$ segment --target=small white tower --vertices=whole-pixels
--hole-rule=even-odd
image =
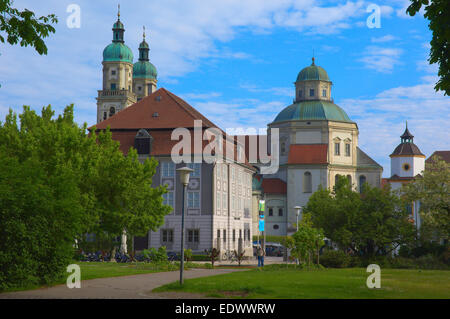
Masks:
[[[391,161],[391,179],[398,179],[405,180],[412,179],[418,175],[421,174],[424,169],[425,161],[425,155],[421,153],[420,149],[413,143],[414,136],[409,132],[408,127],[406,122],[406,128],[404,132],[401,136],[401,143],[395,148],[394,152],[390,155]]]
[[[407,124],[404,132],[401,136],[401,143],[395,148],[394,152],[390,155],[391,159],[391,176],[388,180],[392,189],[399,189],[402,185],[413,181],[414,179],[422,174],[425,167],[425,155],[421,153],[420,149],[413,142],[414,136],[409,132]],[[420,201],[415,201],[406,206],[411,215],[411,219],[415,224],[417,228],[420,228],[421,222],[419,211],[420,211]]]

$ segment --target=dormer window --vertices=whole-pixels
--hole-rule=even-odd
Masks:
[[[323,89],[322,92],[322,97],[326,97],[327,95],[326,89]]]
[[[314,97],[314,93],[315,95],[314,90],[314,89],[310,89],[310,97]]]

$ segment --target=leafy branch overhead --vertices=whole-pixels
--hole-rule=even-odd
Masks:
[[[5,44],[5,37],[4,33],[6,33],[6,40],[9,44],[14,45],[19,43],[22,47],[31,45],[40,55],[47,54],[47,47],[44,41],[44,39],[48,37],[50,33],[55,33],[55,29],[51,24],[56,24],[58,20],[55,14],[50,14],[46,16],[36,17],[34,13],[28,9],[20,10],[12,7],[12,0],[0,0],[0,42]]]
[[[431,47],[429,60],[430,64],[439,63],[439,72],[438,70],[439,79],[435,86],[435,91],[443,91],[446,95],[450,95],[450,49],[449,45],[450,35],[450,1],[446,0],[411,0],[411,5],[407,8],[407,12],[410,16],[414,16],[424,6],[424,17],[430,21],[429,27],[432,32],[432,39],[430,43]]]

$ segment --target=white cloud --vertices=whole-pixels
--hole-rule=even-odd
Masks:
[[[392,41],[396,39],[396,37],[392,35],[389,34],[381,37],[373,37],[371,38],[371,42],[376,43],[380,43]]]
[[[388,177],[390,173],[390,162],[389,155],[400,142],[399,136],[403,133],[406,119],[411,132],[415,137],[414,141],[425,155],[429,156],[436,150],[450,149],[450,133],[446,128],[450,119],[448,112],[450,101],[441,93],[437,93],[433,90],[436,77],[422,77],[423,82],[417,85],[396,87],[381,92],[371,99],[343,99],[338,103],[358,125],[360,133],[359,140],[359,146],[385,167],[384,176]]]
[[[385,73],[391,73],[396,65],[400,64],[399,58],[403,52],[402,49],[396,48],[388,48],[376,46],[367,46],[363,54],[364,56],[358,60],[358,61],[363,63],[366,68],[372,69],[378,72]]]

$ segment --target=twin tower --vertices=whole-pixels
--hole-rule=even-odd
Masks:
[[[149,46],[145,39],[145,30],[144,28],[143,39],[139,46],[139,61],[133,64],[133,55],[132,51],[128,46],[124,44],[124,26],[120,19],[120,10],[118,14],[118,19],[113,26],[113,41],[103,50],[103,89],[98,91],[97,104],[97,123],[105,120],[116,113],[135,103],[156,90],[157,80],[157,72],[155,66],[149,62]]]

